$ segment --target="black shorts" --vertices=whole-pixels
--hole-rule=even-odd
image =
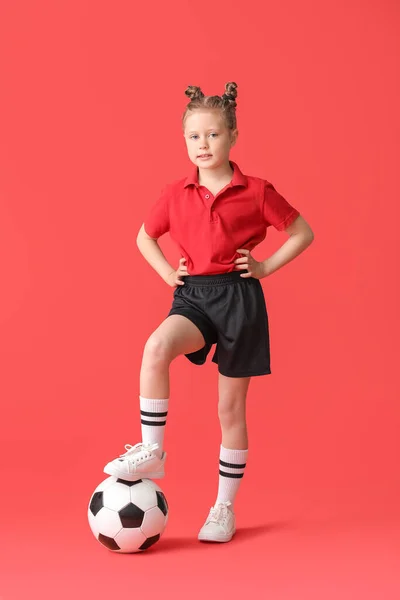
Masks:
[[[173,303],[168,315],[178,314],[187,317],[199,328],[206,342],[204,347],[195,352],[185,355],[191,362],[197,365],[204,364],[212,345],[217,344],[212,361],[218,364],[218,371],[223,375],[230,377],[246,377],[270,374],[270,351],[268,318],[263,289],[259,280],[251,277],[243,278],[239,275],[247,271],[243,270],[214,275],[198,275],[181,277],[184,285],[179,285],[174,291]]]

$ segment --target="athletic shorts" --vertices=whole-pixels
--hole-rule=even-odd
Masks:
[[[205,340],[205,346],[196,352],[184,355],[195,365],[203,365],[213,344],[217,344],[212,361],[218,365],[218,371],[223,375],[229,377],[246,377],[270,374],[270,351],[268,318],[263,289],[259,280],[251,277],[243,279],[240,274],[248,271],[243,270],[214,275],[205,275],[183,276],[184,285],[179,285],[175,288],[173,302],[168,316],[176,314],[185,316],[195,324],[201,332]]]

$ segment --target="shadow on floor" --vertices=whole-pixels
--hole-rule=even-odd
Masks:
[[[296,521],[282,521],[280,522],[270,523],[238,528],[234,538],[235,543],[247,541],[266,534],[284,530],[296,528]],[[181,550],[198,550],[201,546],[222,545],[221,543],[207,542],[200,542],[195,535],[194,537],[167,537],[163,538],[149,550],[153,553]]]

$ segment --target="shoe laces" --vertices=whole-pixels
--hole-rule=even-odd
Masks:
[[[145,444],[140,442],[132,446],[129,444],[125,444],[125,448],[126,452],[120,455],[121,457],[128,458],[140,452],[150,453],[154,450],[158,448],[158,443],[149,444]]]
[[[228,513],[228,506],[232,506],[230,501],[225,501],[227,502],[220,503],[215,506],[211,508],[208,520],[210,522],[214,522],[220,524],[226,521]]]

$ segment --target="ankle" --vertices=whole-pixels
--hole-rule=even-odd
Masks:
[[[218,499],[215,501],[214,507],[221,503],[226,503],[227,501],[227,499],[220,499],[216,498]],[[230,501],[229,499],[230,505],[226,507],[233,512],[234,510],[234,504],[231,499]]]
[[[153,451],[156,456],[160,459],[161,459],[163,453],[163,449],[161,448],[159,448]]]

